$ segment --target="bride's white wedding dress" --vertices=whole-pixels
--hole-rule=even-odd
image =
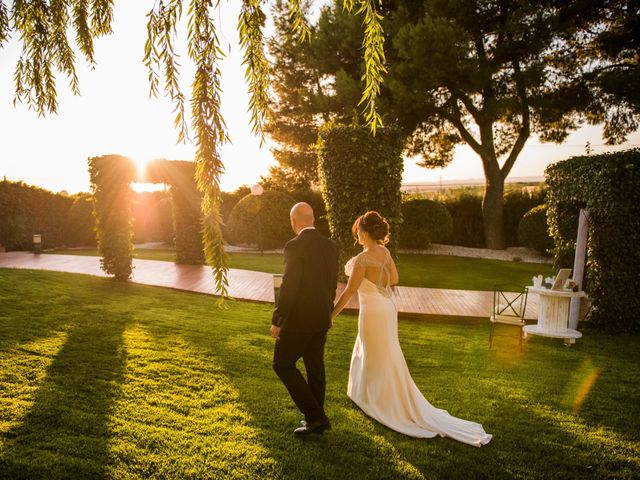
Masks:
[[[397,328],[397,312],[389,282],[390,275],[387,265],[391,257],[387,251],[385,261],[381,263],[365,251],[352,259],[345,265],[345,273],[350,276],[355,266],[372,267],[379,269],[378,280],[375,284],[365,277],[358,290],[359,306],[358,334],[352,355],[347,394],[365,413],[387,427],[412,437],[431,438],[438,435],[479,447],[488,443],[493,436],[486,433],[480,424],[453,417],[445,410],[436,408],[427,401],[412,379],[399,343]]]

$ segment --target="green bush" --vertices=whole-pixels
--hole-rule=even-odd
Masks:
[[[131,277],[132,271],[133,238],[131,210],[133,194],[130,185],[136,175],[136,168],[132,161],[128,158],[116,155],[89,158],[89,167],[91,186],[93,194],[98,248],[101,257],[100,261],[103,271],[114,276],[117,281],[126,281]]]
[[[453,230],[448,243],[461,246],[480,248],[484,248],[485,244],[482,210],[482,198],[478,195],[463,192],[455,196],[445,198],[444,203],[450,213],[453,223]]]
[[[524,215],[520,222],[518,230],[518,241],[520,245],[534,249],[544,254],[548,254],[553,247],[553,240],[548,232],[547,219],[547,205],[540,205],[533,208]]]
[[[271,249],[283,247],[286,242],[294,236],[290,223],[289,213],[296,200],[284,193],[276,191],[265,191],[259,196],[249,194],[239,201],[232,209],[227,224],[227,230],[233,244],[254,244],[258,245],[261,238],[263,249]]]
[[[400,246],[404,248],[424,248],[433,243],[441,243],[447,240],[453,232],[453,221],[447,209],[442,203],[426,199],[415,199],[410,199],[402,203],[402,212],[403,222],[400,228]]]
[[[223,222],[221,229],[223,237],[226,243],[234,243],[228,230],[228,222],[229,216],[233,208],[244,197],[251,193],[251,189],[247,186],[244,185],[239,187],[234,192],[221,192],[221,197],[220,214]]]
[[[339,246],[341,264],[359,251],[361,247],[355,246],[351,231],[352,224],[358,216],[370,210],[375,210],[385,217],[390,224],[391,238],[388,246],[392,254],[396,254],[399,238],[399,228],[402,218],[400,189],[403,169],[402,151],[403,147],[403,137],[395,127],[381,128],[374,137],[368,127],[328,124],[321,130],[318,143],[319,173],[323,196],[327,210],[327,218],[333,238]]]
[[[535,207],[544,204],[546,193],[546,188],[537,188],[530,192],[524,189],[519,188],[506,192],[504,198],[503,220],[505,244],[507,247],[523,245],[519,240],[519,229],[520,223],[525,214]]]
[[[547,194],[549,230],[554,239],[556,267],[568,261],[575,246],[579,209],[586,208],[589,215],[589,231],[586,287],[595,308],[592,317],[593,321],[611,330],[640,332],[640,281],[640,206],[640,148],[615,153],[574,157],[549,166],[546,171],[548,190]]]

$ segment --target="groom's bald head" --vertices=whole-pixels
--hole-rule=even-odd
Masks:
[[[309,227],[314,226],[314,213],[312,208],[309,204],[304,202],[301,202],[294,205],[291,210],[290,214],[291,224],[294,231],[297,235],[302,229]]]

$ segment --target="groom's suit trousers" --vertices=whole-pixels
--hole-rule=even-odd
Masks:
[[[324,360],[324,348],[327,336],[326,332],[312,333],[303,333],[282,331],[275,347],[274,354],[273,368],[287,389],[291,397],[298,408],[304,415],[307,422],[324,421],[326,417],[323,406],[326,386]],[[295,364],[301,357],[304,362],[307,375],[307,381]]]

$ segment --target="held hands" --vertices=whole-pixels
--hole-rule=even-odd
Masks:
[[[270,333],[273,338],[277,340],[281,339],[280,338],[279,336],[281,328],[275,325],[271,325],[271,328]]]

